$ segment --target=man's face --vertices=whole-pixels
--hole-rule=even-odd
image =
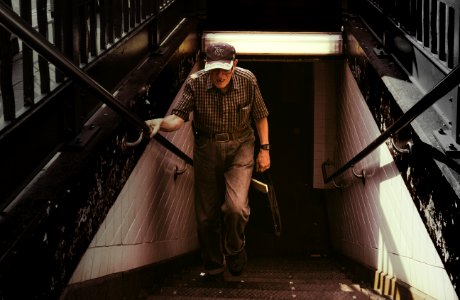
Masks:
[[[209,71],[212,84],[217,88],[224,92],[228,89],[231,78],[235,68],[237,60],[235,60],[233,65],[231,69],[227,71],[228,70],[220,69],[214,69]]]
[[[229,84],[230,82],[233,71],[233,68],[229,70],[218,69],[214,69],[210,71],[210,76],[212,84],[221,90],[225,90]]]

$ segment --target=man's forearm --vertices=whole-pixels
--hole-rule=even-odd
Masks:
[[[256,122],[256,127],[258,132],[259,140],[260,144],[269,144],[269,137],[268,122],[267,118],[264,118],[257,121]]]
[[[183,124],[184,122],[184,120],[176,115],[172,114],[162,119],[162,121],[160,125],[160,130],[163,131],[168,131],[166,132],[178,130]]]
[[[159,118],[147,120],[145,121],[148,126],[149,126],[150,130],[150,137],[152,137],[160,131],[166,131],[168,132],[177,130],[183,125],[184,121],[184,120],[176,115],[173,114],[168,116],[164,118]]]

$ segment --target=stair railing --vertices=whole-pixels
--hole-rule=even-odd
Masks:
[[[385,131],[372,142],[347,162],[339,168],[332,174],[328,177],[325,171],[325,166],[323,163],[323,175],[324,183],[328,183],[336,177],[355,165],[358,162],[372,152],[390,137],[396,134],[401,130],[412,122],[416,118],[425,111],[443,96],[460,84],[460,65],[457,65],[454,69],[447,74],[444,78],[425,95],[405,113],[397,120]]]
[[[56,66],[63,72],[76,81],[80,83],[95,95],[110,108],[119,114],[130,123],[141,130],[140,139],[150,136],[150,128],[143,120],[134,114],[120,102],[109,92],[103,87],[79,68],[70,60],[66,57],[53,45],[35,30],[9,7],[0,0],[0,25],[16,35],[41,55]],[[157,141],[182,159],[188,164],[193,165],[193,160],[181,150],[160,134],[156,134],[154,137]]]

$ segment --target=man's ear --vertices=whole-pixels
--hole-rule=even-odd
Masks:
[[[235,59],[233,65],[233,67],[236,67],[238,62],[238,59]]]

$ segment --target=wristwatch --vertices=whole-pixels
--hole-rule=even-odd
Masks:
[[[260,149],[264,150],[268,150],[266,151],[270,150],[270,145],[268,144],[261,144],[260,147]]]

